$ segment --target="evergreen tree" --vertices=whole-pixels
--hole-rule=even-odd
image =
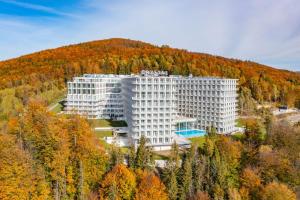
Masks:
[[[140,140],[139,146],[138,146],[135,158],[135,168],[140,169],[147,169],[145,168],[151,169],[153,165],[153,154],[151,150],[151,148],[146,145],[146,140],[145,136],[142,136]]]
[[[180,172],[180,185],[179,198],[180,200],[184,200],[190,197],[191,197],[193,191],[192,190],[193,183],[192,178],[192,161],[191,152],[187,152],[184,156],[183,162],[182,165]]]
[[[205,183],[205,174],[207,165],[207,161],[205,156],[199,153],[195,156],[195,158],[193,164],[193,187],[196,193],[197,192],[203,191]]]
[[[172,145],[170,155],[168,158],[166,165],[163,171],[163,180],[167,188],[168,193],[171,200],[176,200],[178,196],[178,181],[177,183],[178,177],[178,173],[180,166],[180,161],[179,148],[175,141]]]
[[[122,164],[124,160],[124,156],[122,152],[121,153],[121,148],[118,147],[113,144],[111,147],[110,152],[110,164],[112,169],[115,165]]]
[[[135,156],[136,152],[135,147],[134,145],[131,145],[129,149],[128,162],[128,166],[132,169],[136,168],[135,167],[135,158],[136,154]]]
[[[171,171],[169,178],[169,181],[167,183],[167,189],[169,196],[170,200],[176,200],[178,196],[178,188],[177,175],[175,171]]]

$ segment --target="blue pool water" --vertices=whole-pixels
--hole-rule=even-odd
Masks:
[[[196,137],[203,136],[207,133],[206,132],[205,130],[199,130],[195,129],[193,130],[187,130],[175,131],[175,133],[184,137]]]

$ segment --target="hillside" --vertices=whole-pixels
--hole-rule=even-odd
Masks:
[[[210,75],[239,78],[240,106],[241,112],[254,108],[255,101],[294,104],[299,96],[299,74],[275,69],[255,63],[241,61],[165,47],[158,47],[141,42],[121,39],[113,39],[79,44],[40,52],[7,61],[0,62],[0,83],[0,200],[17,199],[125,199],[129,200],[150,199],[170,200],[187,199],[277,199],[296,200],[296,192],[299,191],[300,179],[299,153],[300,149],[300,127],[290,125],[274,118],[270,111],[263,109],[256,113],[257,117],[238,120],[239,124],[245,127],[245,134],[224,135],[216,133],[214,127],[208,128],[206,136],[193,138],[191,148],[183,148],[174,143],[171,150],[160,155],[147,145],[147,137],[141,136],[138,148],[134,145],[126,148],[107,144],[93,129],[90,121],[75,115],[60,115],[50,111],[45,104],[50,104],[65,95],[65,82],[74,76],[84,73],[126,73],[137,72],[142,69],[155,69],[168,70],[174,74]],[[154,159],[166,159],[166,164],[163,168],[154,165]]]
[[[109,73],[126,74],[139,72],[142,69],[167,70],[174,74],[182,74],[186,75],[190,73],[202,76],[217,76],[235,78],[239,79],[241,99],[242,109],[250,105],[249,101],[254,99],[259,102],[265,101],[293,105],[299,93],[300,75],[297,73],[273,68],[253,62],[231,59],[205,54],[189,52],[185,50],[176,49],[165,46],[159,47],[143,42],[125,39],[108,39],[106,40],[95,41],[46,50],[17,58],[0,62],[0,87],[2,90],[0,94],[3,105],[3,99],[9,88],[10,101],[15,101],[24,104],[33,96],[38,96],[50,103],[56,97],[61,95],[65,87],[65,82],[75,75],[79,75],[85,73]]]

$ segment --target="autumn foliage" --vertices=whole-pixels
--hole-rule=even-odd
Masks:
[[[273,123],[272,117],[263,115],[245,122],[246,132],[241,138],[230,136],[221,136],[216,134],[213,128],[209,129],[202,145],[194,145],[189,149],[181,149],[174,143],[164,169],[155,167],[154,154],[143,137],[138,148],[131,147],[125,155],[119,147],[105,148],[95,136],[87,120],[79,116],[70,116],[56,115],[48,111],[46,106],[65,95],[65,83],[74,76],[86,73],[108,73],[125,74],[136,73],[143,69],[167,70],[172,74],[230,77],[239,79],[239,103],[241,114],[254,107],[256,103],[269,102],[280,104],[297,105],[300,101],[300,74],[272,68],[248,61],[243,61],[204,54],[189,52],[185,50],[173,49],[166,46],[158,47],[143,42],[121,39],[111,39],[68,46],[36,53],[18,58],[0,62],[0,199],[126,199],[135,200],[152,199],[190,200],[211,199],[264,199],[283,199],[292,200],[296,199],[295,193],[300,185],[299,151],[300,153],[300,131],[299,127],[279,122]]]
[[[136,179],[134,173],[124,165],[120,164],[121,165],[116,165],[105,177],[101,184],[101,187],[99,191],[100,197],[100,199],[113,199],[122,200],[120,199],[128,200],[132,199],[133,195],[135,191],[136,183]]]
[[[77,116],[71,116],[68,118],[63,116],[59,117],[50,112],[38,101],[31,101],[22,113],[18,118],[9,120],[7,134],[1,138],[8,141],[11,146],[5,146],[4,140],[0,146],[4,152],[1,152],[1,156],[12,154],[17,154],[16,161],[7,159],[11,164],[15,163],[20,165],[18,169],[14,169],[11,173],[20,173],[20,181],[24,186],[24,197],[31,195],[30,187],[40,189],[39,185],[36,186],[30,182],[30,175],[36,181],[38,180],[45,181],[44,185],[43,194],[57,199],[66,199],[85,198],[92,192],[96,190],[103,175],[106,171],[107,165],[107,158],[103,149],[91,131],[88,122],[84,119]],[[4,159],[1,159],[5,168],[4,170],[11,169]],[[18,184],[9,179],[5,180],[11,184],[14,184],[13,191]],[[34,184],[42,184],[40,181]],[[14,146],[13,137],[16,141]],[[40,174],[35,175],[38,171]],[[22,189],[21,186],[16,188]],[[26,183],[27,179],[29,183]]]
[[[144,200],[153,199],[167,200],[169,199],[167,193],[166,194],[166,189],[164,185],[161,181],[159,177],[156,176],[153,172],[143,171],[139,171],[137,172],[138,180],[138,186],[135,197],[135,200]]]
[[[272,101],[284,103],[291,105],[299,98],[299,92],[300,74],[284,70],[280,70],[256,63],[248,61],[244,61],[205,54],[190,52],[165,46],[160,47],[138,41],[123,39],[109,39],[107,40],[95,41],[62,47],[43,51],[24,56],[18,58],[0,62],[0,85],[1,89],[10,88],[18,88],[16,96],[22,99],[23,102],[27,101],[28,95],[34,95],[50,91],[57,90],[56,92],[65,88],[65,82],[74,76],[86,73],[106,73],[125,74],[136,73],[143,69],[162,70],[167,70],[172,74],[178,74],[187,75],[191,73],[198,76],[216,76],[233,78],[237,78],[241,87],[240,92],[247,98],[248,95],[257,101]]]

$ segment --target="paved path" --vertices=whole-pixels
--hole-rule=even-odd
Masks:
[[[52,111],[58,104],[59,103],[56,103],[53,105],[48,106],[48,111]]]
[[[294,124],[300,121],[300,113],[297,113],[299,114],[290,115],[286,117],[279,120],[280,121],[284,120],[290,122],[288,123]]]
[[[293,109],[281,110],[277,109],[272,112],[273,114],[273,115],[277,116],[275,115],[278,115],[290,113],[298,112],[297,109]]]
[[[95,130],[116,130],[117,129],[121,130],[125,130],[128,128],[126,127],[95,127]]]
[[[65,99],[66,98],[63,98],[59,100],[54,104],[50,104],[48,107],[48,111],[52,111],[59,103]]]

